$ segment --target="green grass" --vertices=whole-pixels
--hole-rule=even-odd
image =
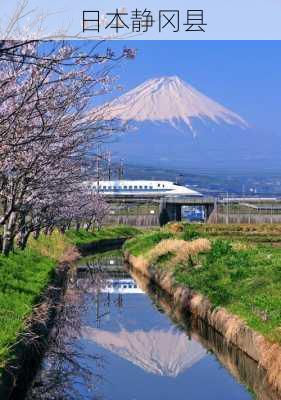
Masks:
[[[38,302],[40,294],[44,291],[54,272],[55,261],[39,254],[34,250],[28,249],[14,253],[7,257],[0,256],[0,367],[1,369],[8,357],[12,354],[11,349],[12,344],[16,342],[19,332],[21,332],[25,326],[25,320],[31,314],[33,306]]]
[[[162,240],[167,239],[173,238],[177,238],[185,240],[189,240],[197,238],[203,235],[199,233],[194,225],[186,224],[185,223],[183,231],[177,232],[177,233],[170,231],[168,225],[166,228],[150,230],[136,236],[130,240],[126,241],[123,246],[123,250],[128,252],[135,256],[144,255]]]
[[[163,230],[159,230],[157,231],[147,232],[125,242],[123,246],[123,251],[127,251],[133,255],[137,256],[145,254],[147,252],[162,240],[167,239],[173,237],[173,234],[169,232]]]
[[[56,230],[50,235],[46,235],[41,233],[38,239],[36,240],[31,237],[28,243],[28,247],[36,251],[40,254],[51,258],[57,261],[61,258],[62,255],[66,253],[70,246],[74,245],[73,244],[72,240],[68,237],[60,232]]]
[[[132,227],[124,225],[120,225],[115,227],[107,227],[100,230],[91,231],[87,231],[82,229],[79,231],[72,229],[66,232],[65,236],[75,245],[77,246],[97,241],[105,239],[118,238],[123,238],[135,236],[141,232],[139,229]]]
[[[249,326],[263,334],[271,340],[281,343],[281,249],[269,249],[265,247],[259,246],[255,248],[241,250],[235,250],[229,241],[215,240],[211,251],[206,256],[202,256],[202,264],[200,268],[191,268],[186,265],[181,265],[176,268],[174,275],[177,282],[202,293],[210,299],[214,306],[224,306],[231,312],[239,316],[246,321]]]
[[[281,227],[275,226],[249,226],[184,225],[182,232],[171,233],[164,229],[159,231],[151,232],[141,235],[125,243],[124,249],[136,256],[141,255],[145,257],[146,253],[162,240],[168,237],[192,240],[198,237],[198,232],[202,236],[210,239],[212,243],[212,250],[206,254],[199,255],[196,269],[187,263],[175,266],[174,277],[177,282],[203,294],[208,297],[214,306],[222,306],[246,321],[248,325],[271,340],[281,343],[281,248],[277,248],[264,244],[259,243],[256,238],[266,237],[266,233],[276,236]],[[156,264],[160,268],[165,267],[165,261],[172,256],[168,254],[161,257]],[[217,239],[224,236],[227,240]]]
[[[13,252],[7,257],[0,256],[0,375],[7,360],[13,357],[13,348],[18,339],[20,334],[26,326],[26,320],[32,313],[33,308],[39,301],[41,296],[53,277],[55,267],[63,254],[72,246],[104,239],[124,237],[130,237],[140,232],[138,229],[125,226],[118,226],[104,229],[93,232],[88,232],[84,230],[77,231],[71,230],[64,235],[57,231],[55,231],[50,235],[41,234],[37,240],[30,239],[26,250]]]

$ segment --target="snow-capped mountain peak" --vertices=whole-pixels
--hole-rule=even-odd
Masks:
[[[235,125],[242,127],[247,127],[247,123],[242,117],[209,98],[192,87],[176,76],[171,76],[152,79],[148,80],[134,89],[121,96],[110,103],[111,117],[115,117],[127,121],[134,121],[143,122],[145,121],[169,123],[175,126],[180,123],[184,123],[192,130],[193,119],[210,120],[218,124],[223,122],[228,124]]]
[[[187,369],[191,367],[205,357],[207,351],[194,339],[189,340],[185,334],[181,332],[175,332],[171,329],[167,331],[158,330],[142,331],[143,330],[129,331],[123,329],[119,332],[112,332],[85,326],[82,330],[83,338],[91,341],[138,366],[147,372],[163,376],[176,377]]]

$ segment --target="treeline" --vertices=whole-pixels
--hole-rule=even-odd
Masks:
[[[107,136],[123,128],[115,120],[111,119],[108,105],[93,108],[93,99],[110,91],[114,86],[115,79],[110,72],[115,62],[125,58],[132,58],[135,54],[126,48],[118,57],[110,49],[98,52],[98,43],[83,50],[71,42],[41,42],[40,41],[15,42],[3,41],[0,45],[0,221],[1,228],[0,241],[3,255],[8,255],[15,245],[24,248],[30,235],[38,236],[42,229],[49,233],[56,227],[64,231],[74,224],[79,228],[83,224],[89,229],[94,224],[100,224],[107,211],[107,207],[101,196],[91,191],[87,185],[89,161],[86,156],[91,148],[91,158],[95,157],[94,149]]]

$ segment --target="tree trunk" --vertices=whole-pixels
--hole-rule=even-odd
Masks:
[[[34,231],[33,236],[33,237],[35,240],[39,240],[38,239],[40,235],[40,228],[38,228]]]
[[[48,236],[51,236],[54,230],[54,226],[50,226],[48,229]]]
[[[61,225],[59,229],[62,234],[65,234],[67,227],[68,226],[64,225],[62,227]]]
[[[4,256],[8,256],[13,247],[14,235],[14,230],[16,219],[16,213],[13,212],[10,216],[9,219],[4,225],[3,241],[2,248],[2,253]]]
[[[31,231],[26,231],[28,232],[22,232],[20,236],[19,247],[20,247],[22,251],[23,250],[25,249],[27,245],[28,239],[31,233]]]
[[[92,221],[89,221],[86,225],[86,231],[89,231],[92,225]]]

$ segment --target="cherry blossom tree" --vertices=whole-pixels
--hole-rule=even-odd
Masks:
[[[20,48],[20,56],[15,55],[12,60],[0,60],[0,88],[1,92],[0,107],[0,192],[1,209],[0,223],[3,227],[2,254],[7,255],[13,247],[14,239],[18,235],[21,247],[25,247],[28,236],[33,232],[37,232],[44,227],[56,226],[69,212],[74,214],[65,219],[69,221],[84,221],[89,227],[94,223],[100,225],[101,211],[106,209],[100,197],[81,189],[81,181],[85,180],[84,157],[93,145],[102,141],[109,135],[122,128],[118,122],[108,118],[108,106],[97,107],[94,112],[88,112],[94,98],[111,90],[115,80],[111,75],[112,63],[123,58],[132,58],[133,54],[127,49],[117,58],[108,48],[103,55],[91,52],[83,53],[71,44],[36,43],[32,42]]]

